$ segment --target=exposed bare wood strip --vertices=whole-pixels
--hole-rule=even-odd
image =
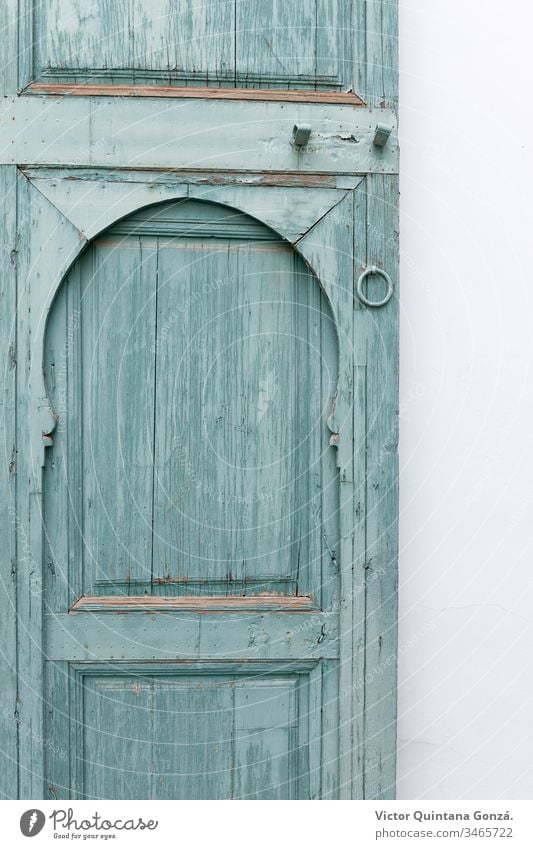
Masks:
[[[270,595],[241,597],[237,596],[196,596],[168,597],[146,596],[83,596],[72,605],[69,612],[74,613],[92,611],[108,612],[127,611],[157,611],[188,610],[193,611],[248,610],[252,611],[265,610],[316,610],[316,605],[311,598],[302,596],[294,597]]]
[[[163,169],[154,168],[147,171],[133,167],[125,169],[115,168],[107,170],[101,167],[95,170],[79,168],[61,168],[60,170],[37,165],[38,166],[24,166],[20,169],[28,179],[32,180],[50,177],[55,180],[62,179],[71,182],[98,182],[105,174],[105,180],[110,183],[157,183],[168,184],[171,176],[191,185],[222,186],[228,185],[241,186],[258,186],[324,188],[354,188],[362,177],[338,177],[329,174],[302,172],[289,173],[269,171],[265,173],[241,172],[235,170],[230,173],[206,169],[201,172],[165,168]]]
[[[195,98],[225,100],[274,101],[317,103],[344,105],[363,106],[365,102],[354,92],[335,92],[308,90],[264,89],[250,89],[228,88],[160,86],[150,85],[112,85],[30,83],[24,90],[23,94],[34,94],[60,96],[109,96],[132,97],[152,97]]]

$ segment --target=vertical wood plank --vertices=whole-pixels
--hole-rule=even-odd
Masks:
[[[150,44],[154,42],[149,25],[145,31],[142,22],[148,23],[153,16],[153,0],[136,0],[143,9],[138,11],[139,33],[146,31],[149,34],[148,51],[143,54],[150,57],[147,62],[137,44],[135,60],[136,66],[153,68],[164,65],[166,55],[172,57],[172,66],[182,73],[187,73],[192,79],[192,83],[203,79],[207,83],[227,82],[233,78],[235,67],[235,0],[217,0],[216,4],[208,0],[181,0],[169,2],[167,22],[161,21],[162,39],[164,43],[159,51],[154,51]]]
[[[321,799],[328,800],[343,798],[343,791],[340,776],[344,772],[343,757],[344,753],[341,747],[346,744],[339,732],[339,723],[346,720],[343,714],[342,699],[339,689],[344,683],[339,660],[326,660],[321,662],[321,716],[322,722],[321,731],[322,735],[320,752],[321,756],[320,770],[321,774]]]
[[[398,5],[397,0],[365,0],[365,21],[366,43],[364,70],[365,79],[363,93],[359,92],[369,106],[396,106],[398,101]]]
[[[83,531],[85,536],[85,587],[93,586],[95,581],[117,582],[117,587],[143,581],[150,587],[151,576],[154,406],[155,402],[155,328],[157,261],[157,243],[133,237],[120,240],[103,237],[84,255],[81,279],[82,291],[83,429],[71,446],[73,464],[80,449],[79,436],[83,432],[84,480],[84,499]]]
[[[281,0],[237,0],[236,37],[236,74],[245,81],[248,77],[261,87],[270,81],[284,79],[297,83],[299,77],[313,78],[316,71],[316,0],[301,0],[298,4]]]
[[[16,197],[17,171],[16,167],[4,166],[0,168],[0,324],[1,366],[0,375],[0,403],[2,434],[0,457],[0,501],[3,506],[0,516],[0,679],[2,683],[0,690],[0,735],[2,742],[0,749],[0,798],[17,798],[17,646],[16,576],[17,564],[17,530],[19,526],[15,501],[15,485],[17,466],[16,446],[16,361],[17,355],[15,321],[16,301],[17,228]]]
[[[44,757],[45,765],[45,798],[56,799],[71,799],[76,798],[71,779],[71,763],[74,759],[74,752],[79,751],[75,734],[71,733],[74,723],[74,718],[71,714],[74,710],[72,673],[67,662],[46,662],[45,667],[45,749]]]
[[[298,720],[298,693],[295,680],[279,678],[250,681],[235,684],[234,729],[233,752],[235,765],[233,770],[234,780],[233,799],[298,799],[298,783],[306,785],[305,776],[297,775],[298,751],[297,724]]]
[[[352,714],[353,720],[352,779],[351,798],[364,798],[365,747],[365,654],[366,632],[366,592],[367,570],[366,547],[366,503],[367,441],[366,437],[367,417],[367,371],[365,365],[356,365],[355,372],[354,417],[354,468],[355,472],[353,513],[354,517],[353,536],[353,552],[352,616],[353,626],[351,647],[353,668],[352,679]]]
[[[354,289],[354,332],[353,339],[354,361],[354,450],[353,560],[352,611],[353,630],[352,647],[353,667],[352,700],[353,728],[352,798],[364,798],[364,719],[365,697],[364,677],[365,672],[366,608],[366,588],[367,570],[366,547],[366,518],[367,416],[367,348],[365,316],[360,312],[361,306]],[[366,264],[367,238],[367,188],[365,179],[354,192],[354,228],[353,279],[355,283]]]
[[[77,789],[82,798],[124,799],[129,797],[138,798],[151,798],[152,773],[155,766],[152,756],[154,741],[152,728],[158,706],[154,700],[154,680],[134,675],[116,676],[86,676],[79,690],[78,698],[83,698],[82,719],[82,748],[74,753],[80,762],[80,774],[83,778],[83,785]]]
[[[17,514],[19,525],[19,542],[17,559],[18,675],[20,735],[19,760],[19,791],[21,798],[43,798],[44,765],[43,760],[43,697],[42,594],[42,507],[41,503],[42,481],[41,458],[33,453],[36,443],[34,432],[36,412],[31,409],[28,388],[32,357],[40,355],[32,347],[34,323],[44,318],[32,312],[31,288],[36,282],[31,275],[37,244],[33,242],[35,234],[35,219],[31,202],[33,189],[25,178],[18,181],[17,203],[20,246],[18,254],[20,287],[18,295],[17,335],[20,341],[17,371],[17,434],[23,449],[18,451],[17,490]],[[54,228],[54,210],[49,206],[48,224]]]
[[[323,793],[325,798],[350,798],[352,759],[352,674],[351,651],[352,634],[353,516],[353,352],[352,345],[353,323],[353,276],[354,208],[353,192],[348,192],[341,202],[298,242],[298,249],[315,270],[331,302],[337,328],[339,359],[338,390],[334,413],[329,417],[338,470],[339,494],[339,527],[338,557],[333,558],[339,570],[340,590],[337,598],[335,583],[323,579],[322,607],[326,608],[334,602],[339,614],[339,628],[341,647],[341,657],[338,672],[338,700],[339,721],[338,736],[326,735],[323,742]],[[337,757],[338,769],[334,773],[330,767]],[[335,756],[331,748],[337,746],[339,753]]]
[[[323,718],[322,674],[324,662],[316,664],[309,676],[307,706],[308,704],[308,715],[303,717],[308,726],[308,744],[307,763],[309,779],[309,799],[317,800],[322,798],[322,752]],[[337,706],[335,698],[333,706]]]
[[[234,743],[235,709],[235,681],[207,676],[196,680],[176,678],[154,683],[155,713],[153,720],[153,738],[155,742],[152,758],[152,771],[153,799],[172,799],[231,798],[232,788],[232,770],[235,766]]]
[[[156,5],[150,0],[52,0],[36,7],[37,63],[39,71],[53,69],[60,74],[62,69],[94,78],[112,78],[120,82],[132,82],[156,70],[162,83],[187,75],[198,83],[230,78],[234,68],[234,0],[219,0],[215,3],[204,0],[164,0]]]
[[[17,580],[19,723],[19,792],[21,798],[44,798],[44,762],[45,734],[43,724],[45,709],[43,675],[43,659],[44,651],[42,625],[43,599],[43,530],[42,491],[43,425],[53,427],[48,402],[42,395],[41,379],[43,351],[37,343],[40,328],[46,320],[46,294],[55,270],[76,255],[83,241],[79,233],[24,177],[17,183],[17,210],[19,241],[17,256],[18,264],[17,335],[19,342],[17,364],[17,432],[20,445],[25,446],[17,454],[17,535],[18,539]],[[58,264],[54,267],[43,258],[47,250]]]
[[[332,0],[316,0],[316,27],[315,46],[316,56],[315,61],[317,81],[324,77],[337,78],[338,82],[347,88],[345,75],[347,71],[349,80],[351,52],[347,55],[346,48],[350,44],[352,0],[341,0],[341,2],[332,2]]]
[[[345,37],[349,43],[346,53],[346,63],[349,63],[349,67],[345,67],[345,76],[346,82],[351,84],[351,89],[358,94],[367,103],[367,96],[366,86],[367,48],[366,11],[367,0],[353,0],[353,6],[350,18],[351,24],[346,27],[348,31]]]
[[[382,267],[391,275],[395,286],[395,296],[385,307],[376,309],[366,307],[355,313],[366,325],[367,353],[367,449],[366,494],[367,503],[366,544],[367,587],[366,593],[365,712],[365,798],[384,799],[393,798],[395,777],[397,634],[398,480],[398,293],[398,178],[370,174],[367,179],[367,264]],[[376,287],[370,297],[380,297]]]
[[[18,38],[19,28],[19,9],[24,16],[24,4],[20,4],[15,0],[4,0],[0,5],[0,96],[12,95],[16,94],[19,83],[19,42]],[[30,44],[21,48],[25,52],[30,51]]]
[[[68,438],[67,424],[75,413],[71,406],[68,390],[69,384],[68,375],[72,359],[69,355],[67,340],[69,322],[67,288],[65,284],[58,294],[49,318],[44,351],[44,372],[46,389],[54,410],[58,416],[58,423],[54,432],[53,449],[46,452],[43,482],[44,555],[43,562],[44,605],[46,612],[58,612],[68,609],[73,593],[69,573],[70,547],[72,541],[64,526],[71,524],[72,493],[76,491],[76,481],[73,468],[69,468],[67,442]],[[73,271],[74,278],[79,284],[79,274]]]
[[[73,419],[79,421],[78,406],[74,401],[72,390],[79,396],[81,385],[73,376],[76,359],[72,352],[79,350],[80,334],[71,305],[73,298],[78,302],[80,291],[80,266],[77,265],[57,295],[49,318],[44,347],[44,370],[46,390],[53,408],[59,418],[53,439],[53,448],[46,451],[43,473],[43,556],[42,560],[43,582],[43,606],[46,614],[67,611],[72,599],[80,595],[81,566],[83,559],[81,540],[81,515],[79,511],[80,481],[79,469],[82,465],[82,451],[78,450],[75,462],[69,463],[68,442],[74,431]],[[60,799],[72,798],[70,767],[76,738],[70,734],[71,722],[69,714],[72,707],[71,694],[72,687],[67,662],[56,663],[44,660],[44,752],[45,798]],[[45,659],[48,648],[44,632],[43,637]]]

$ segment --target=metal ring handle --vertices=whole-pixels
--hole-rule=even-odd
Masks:
[[[369,266],[359,277],[356,288],[357,294],[361,302],[370,307],[381,307],[387,304],[391,298],[394,292],[394,286],[391,277],[383,270],[375,266]],[[364,294],[362,288],[364,280],[371,275],[376,275],[381,277],[387,284],[387,292],[383,299],[379,301],[370,301]]]

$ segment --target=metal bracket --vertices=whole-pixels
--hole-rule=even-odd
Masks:
[[[373,144],[378,147],[384,147],[388,141],[392,132],[392,126],[384,124],[376,124],[375,132],[373,140]]]
[[[304,124],[299,125],[294,125],[292,133],[292,137],[293,143],[296,147],[303,147],[307,145],[311,134],[311,126]]]

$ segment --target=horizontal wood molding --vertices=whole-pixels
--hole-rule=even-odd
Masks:
[[[316,603],[308,596],[288,596],[264,595],[262,596],[191,596],[169,597],[145,596],[83,596],[71,606],[70,613],[75,614],[85,612],[153,612],[192,611],[201,612],[234,610],[251,612],[277,610],[281,611],[316,610]]]
[[[203,101],[177,98],[81,97],[41,95],[36,94],[0,99],[0,148],[4,164],[60,166],[87,168],[129,168],[228,172],[274,172],[334,174],[398,173],[397,121],[391,110],[312,102],[288,104],[280,101],[259,102],[231,100],[209,100],[209,115],[197,105]],[[309,143],[302,151],[291,142],[294,123],[308,124],[312,129]],[[377,123],[389,124],[394,130],[384,149],[372,144]]]
[[[193,611],[182,611],[183,615],[163,615],[159,612],[140,609],[126,613],[122,611],[92,611],[87,615],[45,614],[46,640],[45,654],[48,660],[96,662],[119,660],[133,662],[137,661],[184,660],[194,661],[211,660],[236,661],[243,660],[282,661],[326,658],[335,659],[339,658],[338,613],[326,613],[316,610],[248,610],[244,622],[242,616],[228,616],[228,611],[209,611],[209,615],[198,615]]]
[[[155,85],[85,84],[87,83],[74,84],[33,82],[24,89],[23,94],[33,94],[59,96],[106,96],[129,97],[166,97],[196,99],[271,101],[318,103],[359,106],[365,106],[364,101],[356,94],[352,92],[276,89],[219,88],[203,86],[186,87]]]

